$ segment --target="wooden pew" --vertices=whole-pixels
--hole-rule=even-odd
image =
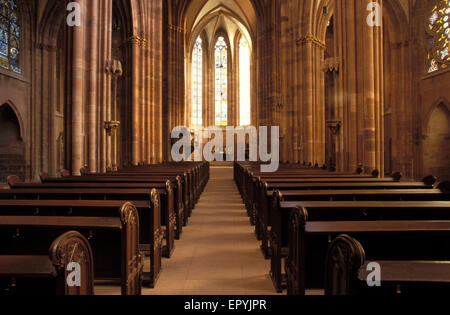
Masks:
[[[63,295],[94,295],[94,260],[90,244],[85,237],[75,231],[69,231],[60,236],[47,245],[47,250],[39,254],[27,255],[0,255],[0,296]],[[69,286],[67,281],[68,273],[66,270],[70,263],[77,263],[80,267],[80,287]],[[33,239],[27,245],[30,252],[34,250]]]
[[[327,247],[334,237],[343,233],[354,235],[362,235],[369,233],[390,233],[389,237],[396,233],[414,232],[412,236],[408,235],[411,239],[417,235],[425,239],[421,232],[431,232],[442,231],[450,234],[450,202],[329,202],[328,206],[322,203],[306,202],[303,207],[290,208],[290,204],[282,214],[281,222],[276,222],[273,229],[272,238],[273,253],[271,263],[271,273],[276,289],[280,291],[282,287],[281,260],[283,255],[287,255],[285,264],[287,279],[287,286],[290,294],[304,294],[305,287],[316,288],[323,288],[324,278],[323,269]],[[384,253],[394,255],[396,249],[390,250],[384,249]],[[375,238],[379,240],[381,236],[377,234]],[[280,227],[287,223],[289,227]],[[450,245],[450,238],[448,242],[446,246]],[[450,255],[450,246],[448,252],[446,254]]]
[[[269,183],[259,182],[253,207],[254,211],[250,214],[254,217],[255,231],[257,236],[263,243],[263,252],[266,258],[270,258],[270,252],[268,251],[267,244],[268,239],[267,232],[271,225],[273,201],[273,193],[278,190],[285,192],[290,191],[303,191],[306,193],[321,190],[326,190],[330,192],[338,190],[357,190],[373,192],[379,190],[385,192],[389,190],[422,190],[427,189],[431,190],[435,187],[429,181],[428,184],[417,182],[407,182],[403,183],[399,182],[375,183],[356,183],[352,182],[332,183],[312,183],[308,184],[304,183],[297,184],[275,183]],[[314,200],[314,196],[306,199],[310,200]]]
[[[257,177],[253,175],[248,176],[245,180],[243,191],[243,198],[247,208],[252,225],[257,224],[256,218],[258,217],[258,202],[265,199],[265,193],[266,185],[271,186],[277,189],[293,189],[293,187],[298,187],[298,189],[326,189],[332,187],[339,187],[346,188],[345,184],[350,184],[367,183],[369,187],[374,187],[371,189],[377,189],[389,186],[391,188],[395,187],[399,188],[403,188],[416,186],[422,188],[428,188],[422,183],[400,183],[401,178],[401,174],[397,173],[391,178],[382,179],[373,177],[369,177],[353,174],[337,174],[329,173],[320,175],[315,173],[303,174],[298,173],[292,178],[282,178],[270,177],[275,175],[264,175]]]
[[[13,190],[24,189],[89,189],[125,189],[129,190],[134,189],[148,189],[146,190],[156,189],[159,193],[161,201],[160,205],[161,213],[161,224],[166,227],[164,231],[165,235],[164,239],[166,242],[163,253],[167,257],[171,256],[175,248],[175,232],[176,218],[174,210],[174,199],[172,185],[169,181],[162,183],[159,182],[155,183],[132,183],[110,182],[100,183],[92,182],[70,183],[24,183],[16,176],[9,176],[7,179],[10,186]]]
[[[190,211],[194,208],[195,204],[209,179],[209,163],[202,163],[166,163],[164,164],[136,166],[124,168],[119,170],[118,173],[133,173],[167,175],[180,174],[180,172],[187,173],[188,175],[190,185],[191,193],[188,197],[192,197]]]
[[[2,215],[0,219],[0,237],[3,241],[0,250],[0,255],[32,255],[44,251],[48,244],[48,240],[69,231],[75,230],[79,232],[89,240],[94,254],[94,275],[96,280],[105,280],[120,279],[121,285],[121,291],[123,295],[140,295],[143,269],[143,258],[139,248],[139,219],[137,209],[130,203],[124,203],[115,217],[91,217],[59,216],[29,216],[18,208],[11,210],[14,216]],[[71,208],[67,206],[65,212],[69,212]],[[28,245],[31,241],[33,245],[31,249]],[[3,215],[8,211],[2,210]]]
[[[53,194],[54,200],[0,200],[0,215],[30,215],[51,216],[55,215],[60,216],[83,217],[117,217],[117,209],[124,204],[130,202],[115,200],[106,201],[104,200],[77,200],[57,199],[57,197],[65,198],[66,194],[59,194]],[[145,283],[152,288],[155,286],[161,271],[161,260],[163,249],[163,233],[160,223],[160,202],[158,193],[154,189],[151,194],[151,202],[147,201],[133,201],[133,206],[137,209],[139,217],[139,250],[147,254],[150,258],[150,271],[143,274]]]
[[[426,256],[424,260],[418,260],[417,253],[421,244],[415,244],[415,249],[412,253],[414,261],[403,256],[401,260],[396,260],[391,257],[387,260],[380,260],[376,253],[370,248],[365,249],[358,241],[349,235],[343,234],[334,239],[327,252],[325,263],[325,295],[332,295],[396,295],[401,294],[412,295],[450,294],[450,260],[441,260],[449,257]],[[367,283],[369,276],[368,266],[372,261],[377,263],[381,269],[381,287],[369,287]],[[382,242],[371,242],[370,247],[374,245],[382,248],[386,245]],[[438,244],[433,243],[432,247],[436,249]],[[437,239],[437,243],[442,242],[442,239]],[[403,252],[402,247],[397,249]],[[385,253],[382,258],[386,259]],[[367,236],[363,236],[364,241]]]
[[[189,209],[194,206],[191,203],[191,194],[193,194],[193,185],[187,172],[181,175],[170,173],[154,174],[156,173],[148,173],[141,171],[135,173],[131,172],[123,173],[125,172],[109,172],[105,174],[96,173],[94,174],[85,174],[82,176],[64,176],[61,178],[52,178],[47,175],[41,175],[41,181],[44,183],[53,183],[58,182],[71,183],[69,182],[75,183],[91,181],[95,181],[97,178],[101,178],[98,182],[109,182],[114,181],[131,182],[135,183],[144,182],[156,183],[161,182],[171,181],[174,191],[176,199],[175,205],[178,212],[185,211],[188,213],[192,210]]]
[[[139,180],[131,182],[150,182],[157,183],[170,181],[173,187],[175,200],[174,201],[174,210],[176,214],[176,226],[175,231],[176,235],[176,239],[179,239],[182,233],[182,228],[187,225],[188,217],[192,211],[191,210],[191,199],[190,195],[193,188],[189,186],[190,184],[187,173],[182,176],[170,174],[171,175],[160,175],[150,173],[146,174],[141,172],[137,173],[125,173],[113,172],[105,174],[87,174],[81,177],[64,176],[62,179],[51,178],[45,174],[41,175],[41,180],[43,183],[62,182],[73,182],[77,183],[80,182],[93,181],[97,178],[102,178],[102,182],[111,182],[108,178],[112,179],[114,181],[130,182],[130,178],[136,178]],[[84,179],[89,176],[89,179]]]

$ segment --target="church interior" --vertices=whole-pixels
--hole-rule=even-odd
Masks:
[[[450,0],[0,0],[0,239],[0,295],[409,295],[450,291]],[[263,172],[262,127],[272,128],[267,136],[277,135],[269,150],[279,166],[275,172]],[[204,154],[186,154],[182,161],[174,156],[174,130],[182,126],[187,133],[189,148]],[[244,129],[243,142],[229,146],[226,134],[229,127]],[[260,135],[258,153],[250,138]],[[216,139],[220,143],[212,148],[206,142]],[[240,160],[239,149],[245,151],[245,160]]]

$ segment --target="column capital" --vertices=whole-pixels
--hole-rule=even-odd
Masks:
[[[170,24],[168,24],[168,26],[169,30],[181,33],[185,34],[183,33],[185,33],[185,29],[183,27]]]
[[[127,44],[136,45],[140,47],[146,47],[148,43],[147,39],[144,38],[136,35],[129,37],[127,41],[126,42]]]
[[[316,37],[312,34],[307,34],[307,35],[299,37],[296,41],[296,43],[298,46],[303,45],[309,43],[311,43],[315,45],[320,47],[320,48],[324,49],[326,48],[326,44],[322,41]]]
[[[330,57],[332,58],[327,58],[324,60],[323,69],[324,72],[331,72],[329,73],[335,72],[339,72],[340,64],[340,58],[338,57]]]
[[[118,60],[107,60],[106,63],[105,69],[107,74],[109,74],[115,77],[119,77],[122,76],[123,72],[122,65],[120,61]]]

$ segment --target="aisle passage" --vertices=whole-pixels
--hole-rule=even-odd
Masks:
[[[195,295],[199,294],[252,295],[260,295],[275,294],[269,275],[270,262],[263,259],[259,246],[254,234],[254,228],[250,226],[243,202],[233,181],[233,169],[229,168],[211,167],[211,179],[193,213],[188,226],[183,231],[182,239],[176,243],[176,248],[172,259],[163,259],[163,270],[155,290],[144,289],[142,294],[176,294]]]

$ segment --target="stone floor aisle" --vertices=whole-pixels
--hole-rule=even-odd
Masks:
[[[269,261],[264,260],[253,232],[254,228],[250,226],[243,202],[233,181],[233,168],[211,167],[211,179],[193,213],[188,225],[183,231],[182,239],[176,243],[176,248],[172,259],[163,259],[163,270],[155,290],[145,289],[143,293],[147,295],[160,294],[173,294],[198,295],[209,294],[216,295],[220,294],[231,295],[262,295],[275,294],[269,275]]]

